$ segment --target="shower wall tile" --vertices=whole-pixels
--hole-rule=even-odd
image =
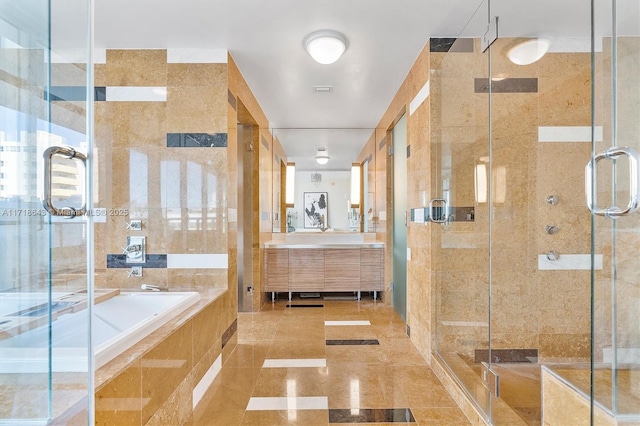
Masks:
[[[220,81],[218,86],[170,86],[167,90],[167,129],[173,133],[190,132],[223,133],[227,130],[226,106],[227,102],[225,97],[226,81]]]
[[[555,125],[562,126],[570,125],[577,126],[590,126],[591,120],[591,53],[549,53],[539,61],[538,66],[540,102],[539,116],[540,124],[544,126],[551,126]]]
[[[106,65],[106,86],[167,86],[167,55],[166,50],[154,50],[150,49],[138,50],[133,49],[129,50],[112,50],[108,49],[106,54],[107,58]]]

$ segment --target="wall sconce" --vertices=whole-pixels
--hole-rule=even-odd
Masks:
[[[499,166],[494,169],[493,176],[493,200],[494,204],[504,204],[506,200],[506,166]]]
[[[289,162],[286,167],[286,178],[285,182],[286,186],[285,195],[285,203],[286,207],[294,207],[295,191],[294,193],[295,171],[295,163]]]
[[[486,164],[479,164],[475,166],[474,183],[475,181],[475,199],[477,203],[486,203],[487,199],[487,181]]]
[[[351,188],[350,193],[351,207],[356,208],[360,207],[361,178],[361,168],[360,164],[356,163],[352,163],[351,172]]]
[[[327,149],[323,147],[321,148],[317,148],[316,155],[315,160],[316,158],[317,163],[321,165],[327,164],[327,163],[330,158],[328,155]]]
[[[494,204],[504,204],[506,200],[506,166],[497,166],[492,173],[492,196]],[[475,167],[474,182],[475,180],[475,199],[477,203],[487,203],[487,198],[488,183],[487,174],[487,169],[486,164],[477,164]]]

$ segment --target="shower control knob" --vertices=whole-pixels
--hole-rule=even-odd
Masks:
[[[558,203],[559,199],[557,195],[550,195],[546,198],[546,202],[552,205],[556,205]]]
[[[553,225],[546,225],[545,229],[547,233],[552,235],[557,233],[561,230],[560,229],[558,226]]]
[[[559,260],[560,256],[560,255],[557,251],[551,250],[546,255],[548,260],[552,261],[556,261]]]

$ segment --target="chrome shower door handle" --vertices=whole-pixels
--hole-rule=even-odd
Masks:
[[[596,156],[588,162],[585,168],[585,193],[588,207],[591,212],[597,215],[604,216],[613,219],[636,212],[640,207],[639,203],[640,199],[639,195],[640,181],[639,168],[640,156],[634,149],[626,147],[611,147]],[[597,206],[595,178],[597,163],[604,159],[614,160],[622,156],[627,156],[629,163],[629,201],[626,207],[622,208],[615,206],[601,208]]]
[[[448,219],[447,210],[447,200],[443,198],[433,198],[429,204],[429,215],[432,222],[437,223],[446,223]],[[434,203],[442,203],[442,213],[437,216],[439,217],[434,217]]]
[[[85,215],[86,213],[86,199],[84,189],[82,196],[82,204],[80,208],[66,207],[59,208],[54,205],[52,199],[52,189],[53,157],[58,155],[68,159],[80,160],[86,171],[86,163],[87,159],[86,155],[70,147],[65,147],[53,146],[46,149],[43,154],[44,162],[44,189],[43,206],[47,212],[54,216],[60,216],[68,218]]]

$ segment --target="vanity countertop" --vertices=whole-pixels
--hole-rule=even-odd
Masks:
[[[273,234],[273,239],[265,244],[265,248],[336,248],[340,249],[367,248],[380,248],[384,247],[384,243],[375,239],[375,233],[369,233],[343,232],[337,231],[328,231],[324,232],[296,232],[284,234]]]

